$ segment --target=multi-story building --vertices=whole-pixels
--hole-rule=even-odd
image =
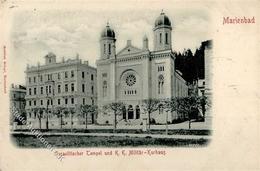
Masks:
[[[199,96],[204,95],[209,98],[211,98],[212,94],[212,79],[213,75],[212,70],[213,50],[213,44],[212,40],[208,40],[201,43],[201,49],[203,50],[204,60],[204,79],[202,79],[198,80]]]
[[[145,115],[142,111],[142,100],[147,99],[162,99],[176,97],[188,96],[188,87],[180,72],[175,70],[175,56],[172,50],[172,25],[170,19],[162,12],[159,17],[155,20],[155,24],[153,29],[154,35],[154,47],[152,51],[148,48],[148,38],[144,35],[142,48],[138,48],[131,44],[130,40],[127,41],[125,48],[118,52],[116,52],[116,36],[114,31],[108,24],[101,34],[100,45],[100,57],[97,61],[97,77],[98,105],[100,108],[109,103],[119,101],[125,103],[126,105],[123,111],[123,115],[117,120],[126,120],[135,122],[140,124]],[[114,121],[112,116],[104,112],[99,112],[97,120],[98,123],[113,123]],[[151,116],[158,123],[165,123],[165,117],[166,113],[160,108],[157,112],[153,112]],[[170,122],[177,116],[174,112],[167,117]]]
[[[10,107],[12,110],[10,111],[14,111],[19,113],[19,115],[24,116],[26,114],[25,110],[25,106],[26,102],[25,99],[26,91],[26,87],[22,85],[16,85],[12,84],[10,90]],[[11,124],[15,121],[14,118],[13,114],[11,114],[10,123]],[[13,108],[15,109],[12,109]]]
[[[38,64],[37,66],[27,66],[26,72],[26,85],[27,89],[26,98],[26,107],[28,124],[32,124],[36,127],[41,126],[42,128],[47,127],[47,123],[50,128],[62,125],[65,127],[70,124],[85,124],[84,120],[80,114],[80,106],[87,104],[93,105],[97,103],[96,82],[96,68],[89,66],[87,61],[82,61],[78,56],[74,59],[65,60],[63,57],[61,62],[56,62],[56,54],[50,53],[45,56],[45,64],[43,65]],[[57,108],[68,108],[73,110],[75,112],[70,112],[64,116],[55,115]],[[44,109],[40,115],[38,109]],[[92,116],[92,123],[95,119],[95,116]],[[72,123],[68,121],[72,118]]]

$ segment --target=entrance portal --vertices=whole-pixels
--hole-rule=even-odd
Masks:
[[[132,105],[129,105],[128,110],[128,119],[134,119],[134,113]]]

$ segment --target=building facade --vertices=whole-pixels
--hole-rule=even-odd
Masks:
[[[143,37],[143,48],[137,48],[128,40],[125,47],[117,53],[116,48],[116,38],[113,28],[112,30],[108,24],[101,34],[100,45],[100,58],[97,62],[97,80],[98,102],[99,108],[112,102],[122,102],[126,105],[123,111],[123,115],[118,117],[119,123],[125,124],[125,122],[135,124],[141,124],[142,120],[146,117],[142,109],[142,100],[147,99],[162,99],[176,97],[183,97],[188,95],[188,88],[184,79],[182,78],[181,73],[175,70],[175,57],[172,48],[172,27],[170,19],[162,12],[155,22],[153,30],[154,35],[153,38],[154,49],[150,50],[147,36]],[[113,123],[113,116],[105,112],[100,112],[98,115],[97,122],[102,124],[105,123]],[[161,109],[156,112],[152,113],[151,117],[155,120],[156,123],[166,123],[165,117],[166,113]],[[168,118],[169,123],[175,118],[176,114],[172,113]]]
[[[36,66],[27,66],[26,72],[26,85],[27,89],[26,98],[26,102],[27,120],[28,124],[32,124],[39,128],[40,124],[42,128],[47,127],[46,123],[48,122],[48,127],[59,127],[60,125],[64,125],[63,127],[69,126],[71,124],[77,125],[84,124],[85,118],[84,120],[80,114],[80,106],[85,104],[94,105],[97,103],[96,80],[96,68],[89,66],[87,61],[82,61],[77,55],[75,59],[70,59],[66,60],[63,58],[61,62],[56,62],[56,54],[50,53],[45,56],[45,64]],[[55,115],[57,108],[62,108],[71,109],[72,112],[69,112],[63,115]],[[44,109],[40,115],[38,109]],[[92,116],[92,123],[95,119],[95,116]]]
[[[204,51],[204,64],[205,68],[204,73],[204,79],[202,79],[198,80],[198,87],[200,91],[199,92],[199,96],[205,95],[206,97],[211,98],[212,94],[212,81],[213,75],[212,71],[213,51],[213,42],[212,40],[208,40],[201,43],[201,46]]]
[[[22,116],[26,114],[25,107],[26,103],[25,99],[26,93],[26,87],[22,85],[16,85],[12,84],[10,90],[10,95],[9,93],[10,99],[10,109],[15,108],[14,112],[15,111],[16,111]],[[12,115],[11,113],[10,124],[13,124],[13,122],[18,121],[13,117],[13,113]]]

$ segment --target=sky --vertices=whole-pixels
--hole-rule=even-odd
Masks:
[[[77,53],[82,60],[88,60],[91,66],[96,66],[95,62],[99,57],[100,50],[99,43],[101,32],[109,21],[110,27],[114,29],[116,36],[116,48],[118,52],[126,46],[126,41],[131,40],[134,46],[141,48],[144,35],[148,36],[149,44],[149,49],[153,50],[153,29],[156,18],[160,15],[161,9],[151,9],[147,8],[147,10],[140,9],[122,10],[104,10],[100,11],[80,10],[35,10],[37,9],[19,11],[14,15],[10,34],[13,50],[10,64],[16,69],[10,71],[10,78],[17,78],[11,82],[17,84],[25,84],[25,76],[24,72],[27,64],[32,65],[37,65],[37,62],[44,63],[44,56],[49,52],[55,53],[57,57],[57,61],[61,61],[61,57],[70,58],[75,58]],[[172,47],[174,51],[182,51],[189,48],[193,51],[200,46],[201,42],[210,39],[210,17],[206,10],[198,9],[194,10],[176,9],[163,9],[164,13],[170,18],[173,27],[172,38]]]

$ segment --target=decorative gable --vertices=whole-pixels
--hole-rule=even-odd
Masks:
[[[131,45],[131,41],[129,39],[127,42],[127,46],[117,53],[117,56],[123,56],[137,53],[142,52],[142,50],[138,48]]]

